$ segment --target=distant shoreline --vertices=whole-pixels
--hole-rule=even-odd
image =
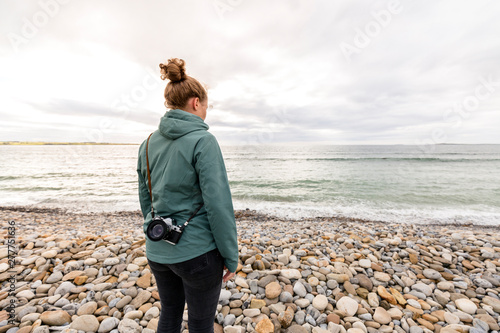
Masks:
[[[2,141],[4,142],[0,142],[0,145],[137,145],[139,144],[131,143],[109,143],[87,142],[39,142],[19,141]]]

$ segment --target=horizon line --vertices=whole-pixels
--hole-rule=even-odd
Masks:
[[[346,143],[338,144],[340,143],[317,142],[268,142],[264,143],[254,143],[250,144],[246,143],[222,143],[222,145],[231,146],[248,146],[271,145],[295,145],[299,144],[304,145],[310,144],[311,145],[364,145],[368,146],[372,145],[387,146],[393,145],[408,146],[418,146],[418,144],[410,144],[388,143]],[[0,145],[139,145],[142,143],[135,143],[93,142],[86,141],[84,142],[65,142],[43,141],[0,141]],[[434,143],[432,144],[425,144],[428,145],[499,145],[500,143]]]

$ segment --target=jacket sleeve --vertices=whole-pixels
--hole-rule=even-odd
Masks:
[[[195,149],[195,168],[199,178],[199,182],[206,211],[211,230],[217,247],[222,256],[229,271],[235,272],[238,264],[238,254],[237,233],[232,200],[227,175],[222,155],[220,148],[214,136],[210,134],[200,139]]]
[[[141,152],[143,151],[142,147],[145,145],[143,143],[139,149],[137,169],[138,177],[138,188],[139,198],[141,209],[144,219],[146,219],[146,217],[151,210],[151,202],[147,182],[144,177],[142,173],[142,159]]]

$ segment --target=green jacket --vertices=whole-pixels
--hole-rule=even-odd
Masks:
[[[202,202],[204,205],[186,227],[180,240],[175,246],[163,241],[153,242],[146,237],[146,256],[154,262],[171,264],[186,261],[217,248],[224,259],[226,267],[232,272],[236,270],[238,262],[237,234],[232,200],[225,167],[221,151],[215,137],[207,131],[209,127],[200,117],[179,109],[169,111],[161,118],[159,129],[153,133],[149,141],[148,151],[153,197],[153,206],[156,215],[173,217],[179,225],[186,221]],[[148,188],[146,154],[146,139],[139,148],[137,171],[139,180],[139,196],[141,208],[144,218],[144,233],[151,220],[151,202]]]

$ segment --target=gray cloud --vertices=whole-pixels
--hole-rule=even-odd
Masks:
[[[57,99],[53,99],[46,103],[40,103],[26,102],[30,105],[37,109],[50,114],[56,114],[70,116],[82,116],[86,117],[90,116],[103,117],[112,119],[125,120],[144,124],[148,125],[157,124],[159,120],[159,114],[148,110],[133,109],[121,110],[108,106],[98,105],[75,100]]]

